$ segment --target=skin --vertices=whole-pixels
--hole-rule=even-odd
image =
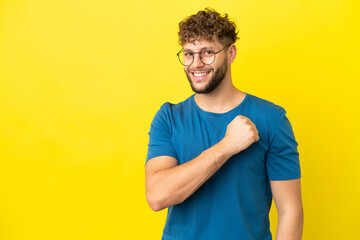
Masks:
[[[145,167],[146,197],[150,207],[155,211],[159,211],[173,205],[181,203],[189,197],[221,167],[231,156],[244,150],[260,139],[255,125],[246,117],[239,115],[232,120],[227,127],[226,134],[222,140],[210,148],[202,152],[200,155],[184,164],[179,165],[175,158],[168,156],[160,156],[149,160]],[[235,45],[231,45],[229,48],[217,54],[214,62],[210,65],[206,65],[201,62],[197,53],[193,63],[189,66],[183,67],[186,73],[194,91],[199,92],[203,91],[207,86],[212,81],[217,69],[222,68],[223,64],[227,64],[227,70],[219,86],[209,93],[196,93],[195,98],[197,105],[205,111],[217,113],[223,113],[231,110],[243,101],[246,94],[235,87],[232,82],[231,73],[231,64],[235,59],[237,50]],[[271,190],[278,213],[277,240],[294,240],[301,239],[303,224],[303,214],[300,179],[280,181],[270,181]],[[186,43],[183,47],[194,52],[198,52],[205,48],[210,48],[216,51],[225,47],[218,41],[209,42],[204,40],[200,42]],[[210,72],[204,77],[198,78],[193,75],[193,72],[205,71]]]
[[[227,62],[225,57],[225,61],[216,69],[216,72],[211,66],[207,65],[204,67],[196,68],[192,66],[186,68],[185,72],[189,82],[192,89],[195,93],[202,93],[200,94],[208,93],[212,92],[215,89],[221,84],[226,74],[227,70]],[[213,71],[213,75],[209,80],[204,87],[200,88],[199,88],[194,84],[199,81],[201,80],[197,79],[199,80],[193,80],[192,75],[193,72],[198,72],[200,71]],[[215,56],[215,60],[216,58],[216,54]]]

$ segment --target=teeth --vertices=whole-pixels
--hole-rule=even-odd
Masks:
[[[195,77],[201,77],[207,75],[207,73],[205,72],[201,72],[203,73],[193,73]]]

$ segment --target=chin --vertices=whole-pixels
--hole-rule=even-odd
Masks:
[[[220,68],[215,71],[215,73],[210,73],[203,79],[202,79],[198,82],[193,78],[192,74],[187,71],[185,71],[187,77],[192,89],[195,93],[204,94],[210,93],[218,87],[226,76],[227,68],[225,64]]]
[[[216,89],[214,89],[210,90],[209,88],[209,84],[204,85],[206,86],[201,86],[191,85],[191,87],[193,91],[194,92],[198,94],[207,94],[213,91],[214,90]]]

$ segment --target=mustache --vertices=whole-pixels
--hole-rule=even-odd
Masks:
[[[192,69],[187,69],[187,72],[198,71],[205,71],[203,72],[207,71],[211,71],[214,69],[212,68],[190,68]]]

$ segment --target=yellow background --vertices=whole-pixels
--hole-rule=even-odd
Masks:
[[[152,212],[145,201],[144,168],[150,123],[155,113],[165,101],[176,103],[186,99],[192,92],[175,54],[180,48],[177,44],[177,24],[185,17],[209,6],[236,19],[241,39],[237,42],[238,54],[233,66],[233,79],[239,89],[283,106],[287,111],[298,141],[301,160],[303,197],[305,216],[304,239],[360,239],[359,179],[360,175],[359,138],[359,123],[360,9],[358,0],[295,0],[170,1],[166,0],[148,1],[42,0],[24,1],[1,0],[0,5],[0,240],[160,239],[167,211]],[[271,229],[275,236],[277,217],[274,204],[271,213]]]

